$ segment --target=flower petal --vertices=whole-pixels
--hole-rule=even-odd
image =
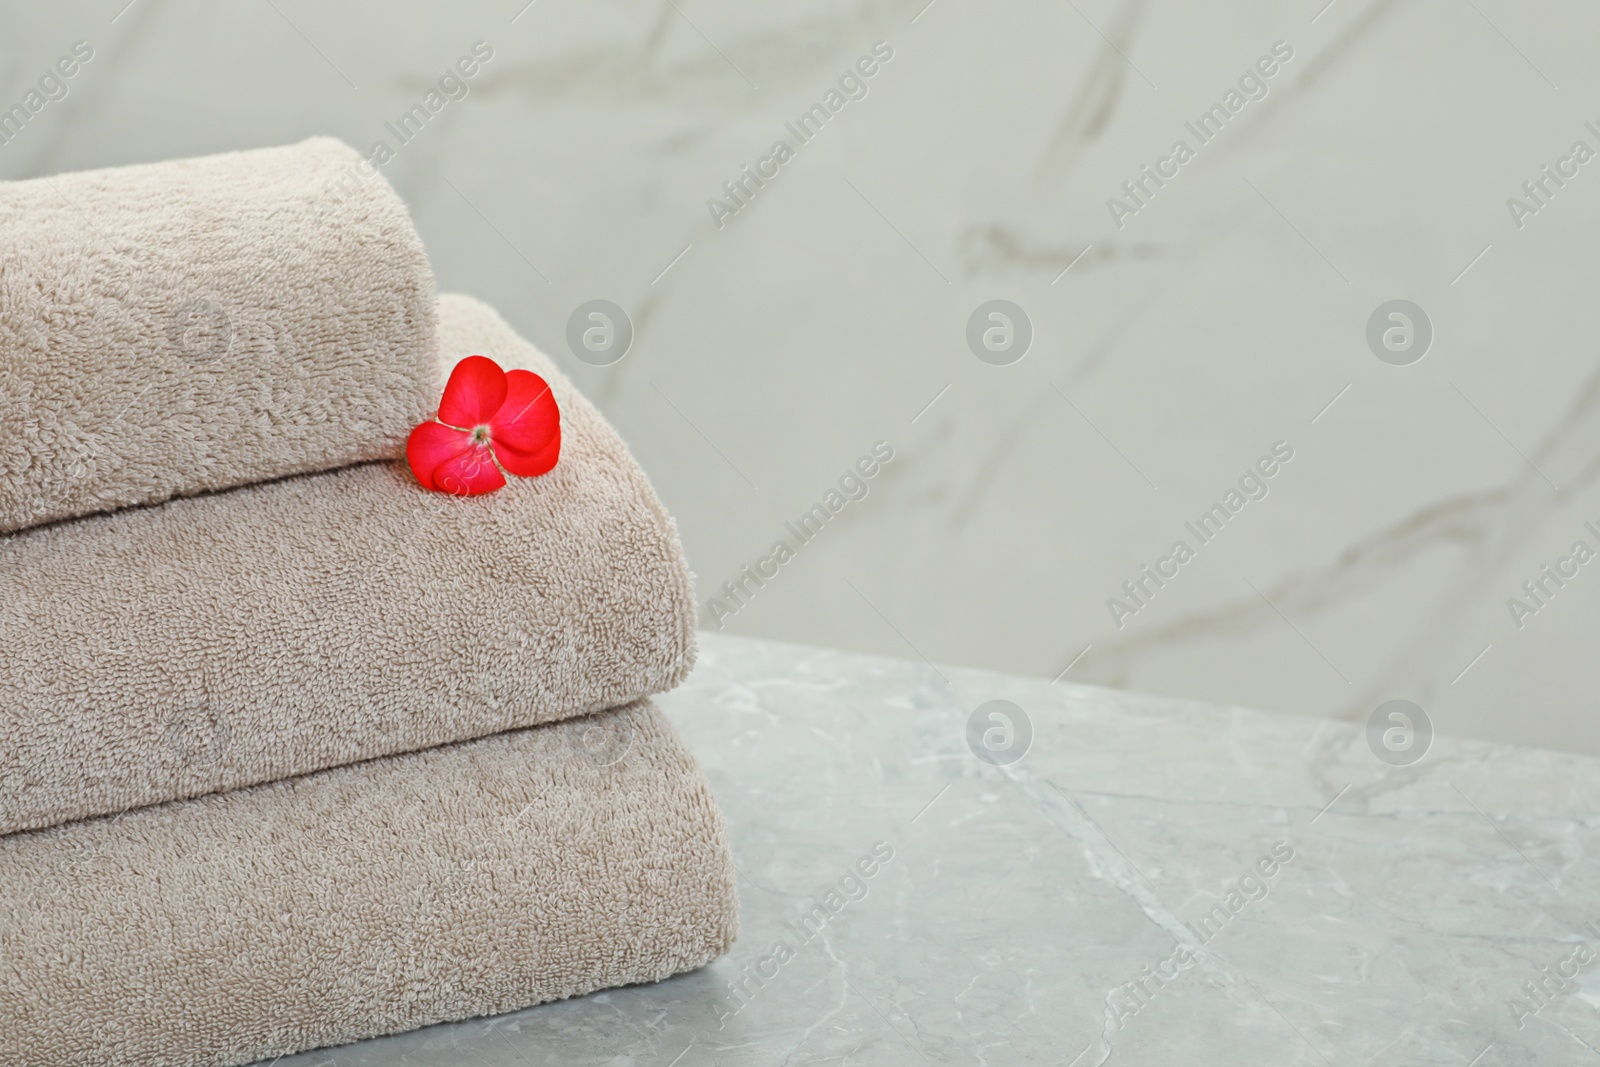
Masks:
[[[553,440],[559,441],[560,424],[558,406],[548,384],[540,375],[521,369],[514,369],[506,374],[507,393],[503,404],[490,422],[492,443],[505,445],[523,455],[541,453]],[[507,469],[521,475],[507,463]]]
[[[408,437],[406,454],[409,465],[418,482],[428,489],[437,489],[433,479],[434,472],[444,463],[473,449],[471,434],[431,421],[418,425]]]
[[[473,496],[496,491],[506,484],[504,476],[497,465],[489,448],[474,446],[465,452],[447,460],[436,469],[433,475],[434,486],[438,491],[460,496]]]
[[[502,440],[493,442],[492,447],[500,464],[507,472],[520,477],[535,477],[545,474],[555,466],[560,454],[561,440],[558,426],[555,435],[535,452],[520,452]]]
[[[506,373],[493,361],[480,355],[472,355],[460,361],[452,371],[440,403],[438,418],[440,422],[462,429],[469,429],[489,422],[504,403],[507,393]]]

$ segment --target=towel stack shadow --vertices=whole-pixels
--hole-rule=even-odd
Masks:
[[[353,189],[338,180],[359,157],[334,140],[0,186],[0,575],[0,1064],[235,1065],[669,976],[715,960],[737,936],[737,894],[723,820],[699,767],[649,698],[680,683],[696,656],[693,590],[673,522],[618,435],[554,365],[481,302],[436,292],[427,259],[403,205],[380,177]],[[455,362],[475,353],[543,376],[561,408],[562,457],[551,473],[468,499],[424,490],[400,459],[409,430],[432,412]]]

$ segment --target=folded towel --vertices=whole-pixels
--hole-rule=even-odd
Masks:
[[[698,767],[659,712],[643,701],[620,711],[332,770],[290,781],[0,839],[0,941],[6,949],[0,980],[0,1061],[3,1067],[232,1065],[452,1020],[502,1012],[612,986],[657,980],[702,965],[727,951],[737,933],[737,897],[722,818]]]
[[[369,758],[430,747],[612,707],[676,685],[693,665],[695,613],[690,580],[673,525],[622,440],[552,365],[480,302],[448,295],[440,301],[442,359],[435,368],[434,398],[457,359],[478,352],[546,378],[562,411],[562,456],[554,471],[481,497],[459,498],[421,489],[402,463],[369,464],[27,530],[0,538],[0,570],[7,582],[0,621],[0,833],[275,780]]]
[[[0,183],[0,514],[0,531],[401,453],[408,432],[427,413],[435,339],[434,284],[424,250],[402,203],[383,179],[349,183],[360,156],[336,140],[318,138],[288,147]]]

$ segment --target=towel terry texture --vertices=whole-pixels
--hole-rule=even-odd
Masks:
[[[401,463],[372,463],[35,528],[0,538],[0,571],[8,583],[0,611],[0,832],[22,830],[255,784],[610,708],[678,684],[693,664],[695,613],[690,579],[673,523],[620,438],[552,364],[484,304],[450,295],[439,301],[441,356],[429,372],[435,400],[456,360],[478,352],[546,378],[562,411],[563,451],[552,473],[467,500],[421,489]]]
[[[190,1067],[244,1063],[439,1022],[501,1012],[611,986],[657,980],[707,963],[731,946],[737,926],[734,874],[722,820],[698,767],[659,712],[644,702],[601,715],[331,770],[293,780],[0,839],[0,944],[0,1065],[7,1067]]]
[[[337,140],[318,138],[292,146],[0,184],[0,531],[399,454],[410,430],[427,412],[435,350],[435,291],[425,251],[400,199],[383,179],[335,187],[361,157]]]

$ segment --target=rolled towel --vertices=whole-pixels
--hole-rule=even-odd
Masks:
[[[616,432],[550,363],[481,302],[448,295],[440,301],[442,357],[436,368],[435,399],[455,361],[477,353],[546,378],[562,412],[562,455],[554,470],[481,497],[460,498],[422,489],[402,463],[369,464],[37,528],[0,538],[0,570],[7,582],[0,619],[0,833],[33,828],[268,781],[614,707],[676,685],[693,665],[695,616],[691,582],[671,519]]]
[[[704,964],[725,952],[737,934],[737,896],[722,818],[697,765],[659,712],[643,701],[631,708],[127,814],[0,838],[0,940],[8,950],[0,981],[0,1066],[9,1067],[234,1065],[456,1019],[500,1013],[612,986],[657,980]]]
[[[0,531],[400,454],[409,431],[426,414],[435,348],[435,286],[422,244],[400,199],[383,179],[351,182],[360,155],[338,141],[318,137],[298,145],[0,184],[0,518]]]

